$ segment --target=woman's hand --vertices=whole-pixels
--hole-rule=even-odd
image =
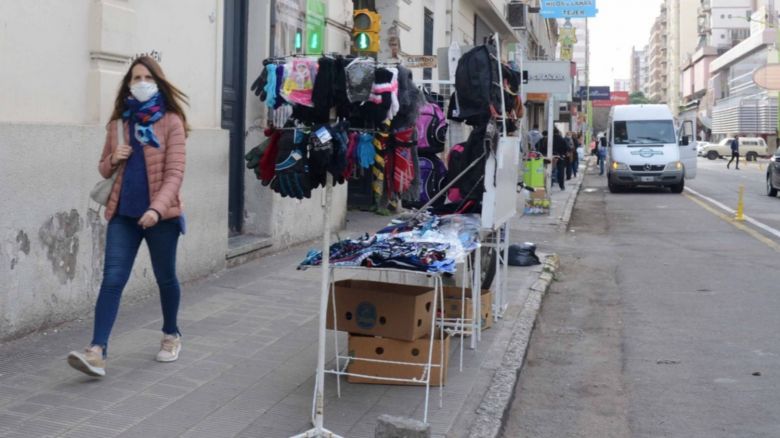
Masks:
[[[118,145],[116,149],[111,156],[111,165],[116,166],[122,161],[127,160],[133,151],[131,146],[127,145]]]
[[[153,210],[147,210],[143,215],[138,222],[138,225],[145,229],[150,228],[154,226],[159,222],[160,218],[159,214]]]

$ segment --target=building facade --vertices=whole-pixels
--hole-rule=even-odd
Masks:
[[[322,234],[321,203],[285,200],[262,187],[243,165],[243,154],[261,141],[269,114],[248,87],[260,73],[263,59],[283,47],[281,25],[289,16],[305,17],[306,0],[191,0],[185,9],[175,3],[149,0],[82,0],[67,2],[0,2],[3,67],[0,74],[0,150],[4,159],[0,161],[1,193],[6,211],[0,222],[0,331],[2,339],[80,316],[92,308],[101,281],[106,222],[99,207],[89,200],[89,191],[100,178],[96,168],[106,135],[105,127],[121,79],[134,55],[155,52],[168,78],[189,96],[188,119],[193,128],[187,142],[187,165],[182,192],[188,226],[178,254],[179,279],[184,283],[224,269],[229,258],[267,251],[277,251],[295,243],[310,240]],[[328,7],[325,19],[326,50],[342,52],[349,49],[352,2],[322,1]],[[156,293],[156,286],[146,251],[141,251],[124,295],[132,299]],[[338,188],[333,199],[335,226],[343,225],[346,215],[346,189]]]
[[[667,8],[666,3],[662,3],[659,14],[656,18],[652,27],[648,44],[647,56],[648,72],[647,97],[652,101],[656,103],[665,103],[667,98],[668,60],[667,56],[668,50],[667,23]]]
[[[631,74],[629,90],[632,93],[642,92],[646,94],[646,91],[649,71],[647,60],[647,46],[642,50],[637,50],[632,46],[631,63],[630,70]]]

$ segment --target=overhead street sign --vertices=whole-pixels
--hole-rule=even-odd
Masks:
[[[580,18],[595,17],[599,11],[596,8],[596,0],[541,0],[540,15],[544,18]]]

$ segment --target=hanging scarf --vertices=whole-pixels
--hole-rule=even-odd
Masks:
[[[165,112],[165,107],[162,95],[158,93],[146,102],[142,103],[130,96],[125,100],[126,110],[122,115],[123,119],[128,121],[130,136],[130,141],[133,151],[126,163],[120,194],[119,209],[119,215],[136,218],[141,217],[148,208],[150,204],[148,178],[143,150],[144,144],[159,148],[160,144],[153,131],[153,124],[162,118]]]

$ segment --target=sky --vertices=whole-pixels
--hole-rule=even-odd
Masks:
[[[662,0],[596,0],[598,14],[595,18],[589,19],[588,25],[590,32],[590,84],[595,86],[604,85],[612,86],[614,79],[630,79],[630,57],[632,46],[641,49],[647,44],[650,34],[650,30],[655,19],[659,14]]]

